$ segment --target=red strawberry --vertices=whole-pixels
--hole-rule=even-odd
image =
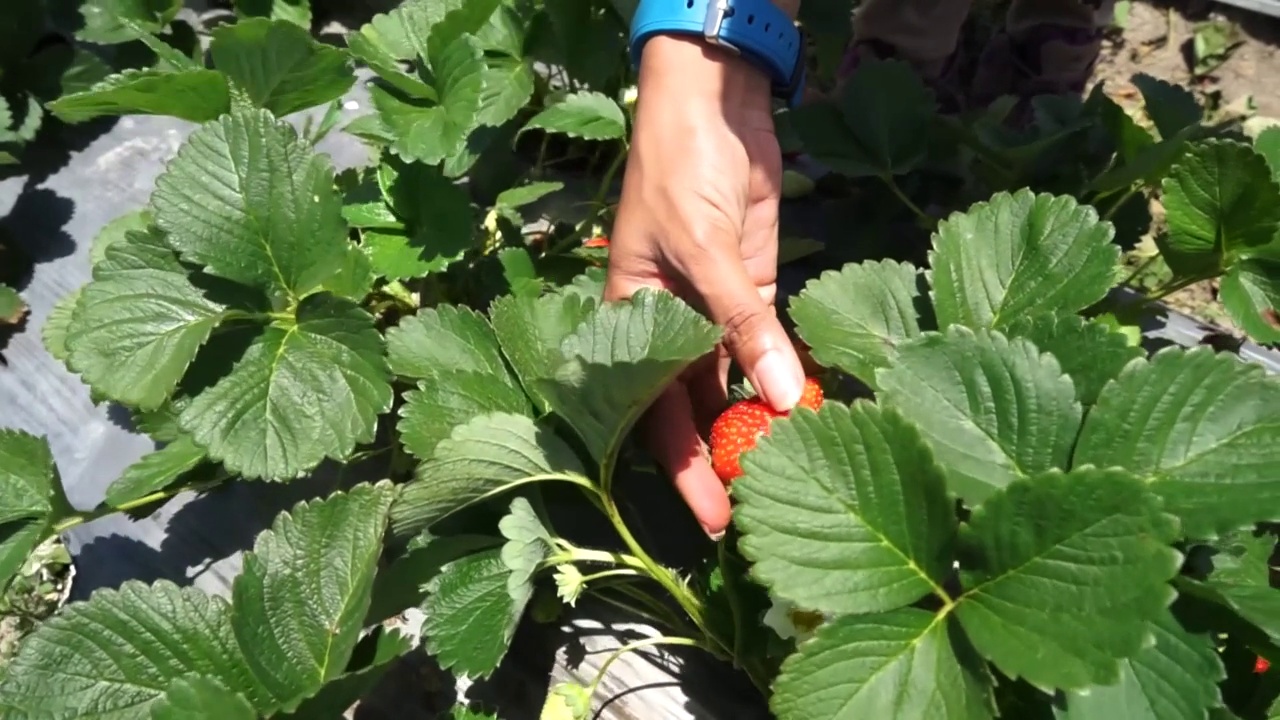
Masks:
[[[824,400],[824,395],[822,387],[818,380],[812,377],[806,379],[800,400],[798,402],[798,406],[807,408],[815,411],[819,410]]]
[[[712,426],[710,443],[712,466],[718,477],[727,485],[742,474],[739,458],[742,453],[755,447],[759,437],[768,434],[770,423],[776,417],[785,417],[789,413],[778,413],[760,398],[751,398],[734,404],[718,417]],[[798,406],[817,411],[824,401],[823,389],[815,378],[807,378]]]
[[[597,236],[587,240],[583,244],[583,248],[609,248],[609,241],[607,237],[603,236]]]
[[[1260,674],[1267,672],[1269,669],[1270,665],[1269,661],[1261,657],[1257,657],[1254,668],[1254,672]]]

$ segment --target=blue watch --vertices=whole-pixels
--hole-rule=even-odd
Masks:
[[[771,76],[774,95],[796,107],[803,92],[805,73],[805,56],[803,35],[793,21],[770,0],[641,0],[631,22],[630,39],[630,52],[633,63],[638,67],[642,50],[646,41],[657,34],[679,34],[700,36],[710,43],[731,50],[759,66]]]

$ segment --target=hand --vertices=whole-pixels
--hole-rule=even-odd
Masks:
[[[660,36],[648,41],[642,58],[635,123],[620,202],[612,234],[605,298],[625,299],[642,287],[664,288],[683,298],[725,329],[722,345],[710,356],[699,361],[661,395],[648,412],[641,429],[653,457],[673,476],[675,485],[706,532],[714,539],[722,535],[731,518],[727,491],[711,468],[701,436],[727,402],[727,373],[731,360],[736,360],[758,393],[778,411],[790,410],[801,396],[804,374],[795,351],[775,313],[778,216],[782,169],[780,152],[772,117],[768,77],[745,61],[697,39]]]

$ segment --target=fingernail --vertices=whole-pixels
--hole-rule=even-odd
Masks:
[[[708,532],[707,534],[709,538],[713,543],[718,542],[724,538],[726,534],[727,530],[722,530],[716,533],[712,533]]]
[[[803,390],[803,374],[795,364],[777,350],[770,350],[762,356],[756,366],[755,379],[752,384],[772,407],[779,411],[788,411],[794,407],[801,397]]]

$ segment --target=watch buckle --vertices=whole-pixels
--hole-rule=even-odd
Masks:
[[[733,15],[734,11],[730,0],[709,0],[704,18],[702,33],[706,42],[728,50],[736,54],[740,54],[740,50],[732,44],[725,41],[720,37],[723,23],[725,19]]]

